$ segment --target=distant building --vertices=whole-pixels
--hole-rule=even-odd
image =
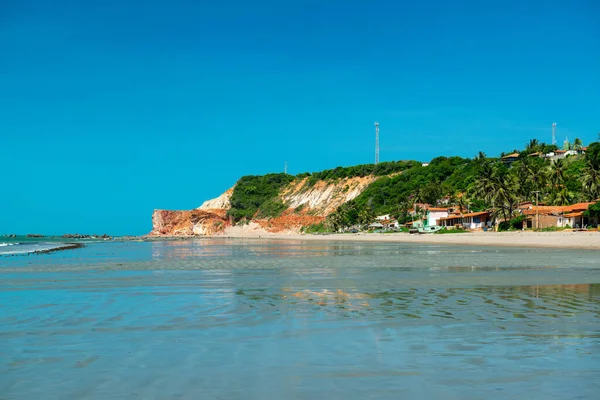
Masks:
[[[520,154],[518,153],[513,153],[502,157],[502,162],[508,165],[512,164],[514,162],[519,160]]]
[[[568,156],[572,155],[576,155],[579,153],[575,150],[556,150],[547,154],[544,156],[552,161],[553,161],[566,158]]]

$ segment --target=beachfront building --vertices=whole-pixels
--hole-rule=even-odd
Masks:
[[[449,213],[448,212],[448,208],[429,207],[427,210],[426,217],[426,226],[439,226],[439,220],[442,218],[448,217]]]
[[[537,228],[541,229],[553,227],[560,228],[581,228],[590,225],[597,225],[598,221],[593,218],[590,219],[584,216],[584,211],[595,202],[585,202],[583,203],[578,203],[568,206],[550,206],[540,205],[536,207],[535,205],[520,210],[522,214],[526,216],[525,224],[527,228]]]
[[[480,212],[474,212],[462,214],[453,214],[440,219],[439,222],[440,226],[448,228],[454,228],[458,227],[470,230],[481,230],[489,228],[492,226],[492,222],[490,213],[485,211]]]

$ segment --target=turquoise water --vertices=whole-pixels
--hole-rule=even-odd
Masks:
[[[0,258],[0,399],[104,399],[127,398],[162,399],[330,399],[465,398],[596,399],[600,389],[600,263],[597,251],[536,250],[392,244],[278,241],[224,240],[89,243],[85,248],[38,255]]]

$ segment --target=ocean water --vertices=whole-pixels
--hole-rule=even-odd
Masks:
[[[597,399],[600,392],[600,258],[597,251],[440,246],[408,244],[207,239],[203,240],[151,242],[91,242],[81,249],[0,258],[0,399],[353,399],[507,399]]]

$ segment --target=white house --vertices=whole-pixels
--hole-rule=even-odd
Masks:
[[[576,155],[579,153],[575,150],[556,150],[556,151],[545,154],[545,158],[549,158],[552,161],[563,159],[570,155]]]
[[[391,219],[392,219],[389,213],[385,215],[377,216],[375,219],[378,221],[387,221]]]
[[[430,207],[427,211],[427,226],[434,226],[439,225],[438,222],[439,219],[448,217],[448,208],[442,208]]]

